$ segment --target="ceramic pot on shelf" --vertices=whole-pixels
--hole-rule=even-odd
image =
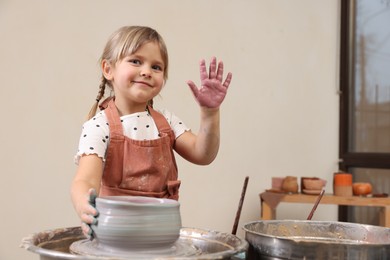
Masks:
[[[286,192],[297,193],[298,193],[298,184],[297,177],[293,176],[288,176],[284,178],[282,185],[282,190]]]

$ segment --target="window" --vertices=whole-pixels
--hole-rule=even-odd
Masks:
[[[340,144],[339,148],[340,156],[340,170],[353,174],[354,182],[370,182],[373,186],[373,194],[390,194],[390,0],[341,0],[341,35],[340,64]],[[339,214],[339,220],[369,224],[379,224],[378,209],[367,207],[340,207]]]

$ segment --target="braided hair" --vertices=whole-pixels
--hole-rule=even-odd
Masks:
[[[107,80],[104,76],[102,76],[101,83],[99,86],[99,91],[97,96],[95,100],[96,101],[92,107],[89,113],[88,112],[87,120],[91,119],[96,113],[97,109],[99,105],[100,100],[102,99],[105,93],[105,91],[106,85],[108,81]]]

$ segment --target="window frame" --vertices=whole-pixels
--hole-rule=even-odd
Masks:
[[[354,46],[355,16],[356,0],[341,0],[341,17],[340,40],[340,79],[339,83],[340,87],[340,98],[339,131],[339,169],[342,171],[348,172],[349,168],[355,167],[364,168],[371,168],[390,169],[390,153],[373,153],[353,152],[349,151],[349,122],[351,118],[350,111],[350,95],[354,94],[350,91],[354,86]]]
[[[354,54],[354,39],[356,11],[356,0],[341,0],[340,19],[340,48],[339,87],[340,91],[339,110],[339,170],[345,172],[349,172],[351,168],[390,169],[390,153],[375,153],[353,152],[349,151],[350,132],[349,123],[351,119],[350,108],[350,95],[354,95],[354,92],[350,90],[354,88],[354,78],[355,74],[354,67],[354,63],[355,59]],[[339,210],[338,217],[339,221],[348,221],[348,206],[339,206]]]

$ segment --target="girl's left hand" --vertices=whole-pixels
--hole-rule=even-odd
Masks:
[[[195,84],[195,83],[189,80],[187,83],[191,89],[195,98],[201,107],[214,108],[219,108],[225,97],[233,75],[229,72],[226,77],[226,78],[222,84],[223,76],[223,62],[219,61],[217,67],[217,62],[214,56],[211,61],[208,74],[206,67],[205,60],[201,60],[200,65],[200,70],[201,86],[199,89]]]
[[[91,188],[88,192],[88,204],[81,215],[82,224],[81,227],[84,234],[85,235],[89,238],[93,238],[94,235],[92,230],[91,225],[96,225],[97,223],[97,217],[99,213],[98,212],[96,208],[96,200],[97,194],[95,189]]]

